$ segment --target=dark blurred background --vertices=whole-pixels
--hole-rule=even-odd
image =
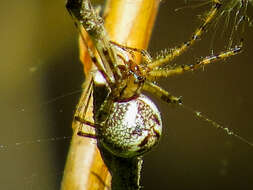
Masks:
[[[62,138],[70,136],[72,132],[71,127],[72,116],[79,97],[80,93],[68,96],[68,93],[79,90],[84,78],[78,56],[77,32],[72,21],[65,8],[65,0],[29,0],[21,1],[0,1],[0,16],[1,20],[0,39],[1,74],[0,79],[0,116],[2,124],[0,130],[0,189],[7,190],[54,190],[59,189],[70,140]],[[233,137],[196,118],[188,111],[167,105],[154,98],[162,113],[164,126],[164,135],[159,146],[145,157],[143,173],[143,184],[145,190],[158,189],[191,190],[202,189],[253,189],[253,148]],[[185,104],[208,115],[212,119],[228,127],[241,136],[253,142],[253,131],[252,108],[253,102],[252,79],[252,72],[253,28],[246,27],[244,35],[245,40],[243,53],[194,73],[188,73],[162,80],[159,84],[178,97],[182,96]],[[178,1],[162,1],[149,49],[153,56],[157,50],[178,45],[187,40],[199,25],[201,20],[198,16],[207,11],[208,7],[202,7],[193,9],[189,8],[177,12],[173,10],[185,5],[183,0]],[[194,63],[200,58],[211,54],[211,50],[217,53],[223,50],[228,43],[226,35],[221,36],[222,30],[217,30],[216,36],[213,29],[188,52],[176,59],[175,64],[189,64]],[[248,14],[253,18],[251,5],[248,10]],[[50,138],[61,138],[57,141]]]

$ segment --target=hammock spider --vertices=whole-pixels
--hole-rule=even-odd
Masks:
[[[100,144],[113,154],[120,157],[131,157],[141,155],[151,149],[158,141],[162,131],[162,125],[160,113],[153,102],[147,97],[142,94],[142,90],[150,92],[167,103],[185,107],[189,109],[183,105],[180,97],[175,97],[153,82],[161,77],[168,77],[173,75],[182,74],[188,71],[194,71],[206,65],[225,58],[238,54],[241,50],[241,45],[230,49],[217,55],[214,55],[204,58],[197,63],[190,65],[176,66],[173,68],[165,68],[164,66],[180,55],[195,43],[205,31],[208,26],[216,16],[217,12],[222,6],[219,0],[213,0],[213,4],[200,27],[196,30],[188,41],[153,60],[149,54],[144,50],[124,46],[109,40],[103,24],[103,20],[97,13],[91,5],[90,0],[84,0],[80,1],[74,0],[68,0],[66,7],[71,15],[73,16],[79,29],[85,29],[91,39],[98,54],[96,54],[88,48],[89,53],[92,60],[104,80],[104,84],[108,90],[108,94],[97,111],[95,117],[95,124],[85,120],[82,115],[76,114],[74,119],[77,121],[95,128],[96,133],[89,133],[83,132],[80,128],[78,135],[86,137],[96,138]],[[221,128],[229,134],[234,136],[248,143],[248,142],[232,132],[198,112],[191,110],[196,116],[210,123],[217,128]],[[133,54],[133,52],[137,52],[141,54],[144,61],[140,64],[136,64]],[[89,93],[92,94],[92,85],[97,83],[96,78],[98,73],[95,73],[93,81],[89,88]],[[84,39],[83,37],[83,42],[87,45]]]

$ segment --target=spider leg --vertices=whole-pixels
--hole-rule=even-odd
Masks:
[[[126,46],[113,41],[111,41],[109,42],[123,49],[123,50],[130,51],[128,50],[140,53],[146,63],[150,63],[152,62],[152,58],[148,52],[146,50],[132,47]]]
[[[66,6],[71,15],[78,21],[78,24],[82,26],[86,31],[89,35],[93,43],[93,44],[97,51],[102,62],[102,66],[98,66],[98,59],[95,60],[95,63],[99,70],[100,70],[103,66],[106,70],[103,75],[105,75],[105,73],[113,73],[111,81],[107,81],[110,87],[112,87],[114,82],[117,81],[121,82],[119,81],[122,77],[120,69],[118,67],[117,55],[116,54],[113,47],[110,43],[105,29],[103,24],[103,20],[92,7],[90,1],[91,0],[85,0],[81,1],[77,0],[68,0]],[[93,55],[92,58],[94,58]],[[105,79],[108,80],[108,78]]]
[[[215,17],[218,11],[222,4],[218,1],[220,0],[213,0],[215,4],[213,5],[211,9],[208,13],[204,21],[200,27],[194,32],[190,40],[184,43],[179,47],[173,49],[168,53],[153,61],[152,63],[148,64],[148,68],[151,70],[160,66],[173,60],[180,55],[196,42],[200,37],[206,29],[208,25]]]
[[[72,17],[74,21],[74,23],[76,27],[77,28],[83,43],[86,48],[91,60],[96,66],[103,76],[109,85],[113,83],[114,79],[110,73],[111,72],[106,72],[109,70],[107,65],[104,65],[102,61],[99,57],[98,53],[96,52],[95,48],[91,48],[93,47],[92,44],[88,44],[88,39],[85,34],[85,32],[81,26],[79,22],[81,22],[79,17],[75,16],[77,13],[74,12],[78,11],[74,9],[73,6],[73,1],[69,0],[66,6],[69,13]],[[81,7],[78,8],[81,9]]]
[[[110,69],[107,67],[105,67],[109,65],[104,65],[100,58],[99,58],[98,54],[95,50],[93,51],[88,45],[84,38],[83,34],[80,31],[80,34],[81,38],[85,45],[87,49],[89,55],[92,61],[103,76],[104,78],[107,82],[109,86],[113,86],[112,85],[114,82],[114,76],[113,78],[111,72],[106,72]]]
[[[77,133],[77,135],[84,137],[95,138],[97,138],[96,132],[95,134],[93,130],[88,131],[90,130],[84,130],[86,131],[79,129]],[[75,121],[77,121],[85,125],[87,125],[93,128],[101,127],[98,125],[93,123],[83,119],[84,118],[78,117],[80,116],[75,116]]]
[[[87,121],[88,119],[93,117],[92,109],[91,111],[89,105],[93,104],[93,98],[92,100],[93,92],[93,83],[94,83],[92,78],[91,76],[86,80],[86,84],[87,84],[84,88],[83,92],[78,105],[77,106],[76,113],[75,113],[73,122],[76,122],[75,126],[74,124],[75,128],[74,131],[77,131],[77,134],[81,136],[84,136],[94,138],[96,137],[96,132],[94,127],[96,127],[96,125],[92,123],[94,122]],[[87,125],[89,126],[84,126]]]
[[[181,97],[176,97],[170,94],[170,93],[163,89],[159,86],[151,82],[147,81],[146,80],[143,86],[143,90],[147,91],[155,95],[164,101],[171,104],[175,104],[179,105],[182,104]]]
[[[241,52],[242,50],[241,46],[236,46],[234,48],[216,55],[209,56],[202,59],[202,60],[195,64],[189,65],[181,65],[171,69],[163,69],[165,68],[150,71],[147,76],[147,79],[150,80],[154,80],[157,78],[164,77],[168,77],[174,75],[182,74],[185,72],[190,71],[194,71],[200,68],[202,68],[206,65],[211,64],[219,60],[221,60],[237,54]]]

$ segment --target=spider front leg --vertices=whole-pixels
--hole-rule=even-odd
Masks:
[[[111,43],[126,51],[130,53],[132,53],[132,51],[135,52],[140,53],[142,57],[143,58],[145,63],[150,63],[152,62],[152,58],[148,52],[144,49],[140,49],[132,47],[130,47],[120,44],[116,42],[110,41],[110,43]]]
[[[213,0],[214,4],[211,9],[208,13],[202,24],[193,34],[190,40],[184,43],[179,47],[173,49],[167,54],[160,56],[160,58],[159,58],[152,62],[153,63],[148,64],[148,68],[152,69],[151,70],[165,64],[166,63],[170,62],[180,55],[196,42],[204,32],[209,24],[210,24],[217,14],[218,10],[221,6],[222,5],[219,0]]]
[[[104,26],[104,22],[103,20],[94,9],[91,4],[89,0],[68,0],[66,6],[69,12],[73,17],[76,22],[80,28],[83,27],[88,34],[91,39],[96,50],[101,60],[102,64],[99,65],[99,61],[93,63],[99,68],[103,68],[103,66],[106,70],[105,74],[106,73],[112,73],[113,75],[111,81],[107,81],[109,85],[113,86],[112,85],[113,80],[119,80],[122,78],[121,73],[117,65],[118,60],[114,49],[110,43],[107,33]]]
[[[223,52],[222,52],[219,54],[206,57],[197,63],[196,64],[188,65],[181,65],[171,69],[167,69],[161,68],[154,70],[150,71],[147,76],[147,79],[150,80],[154,80],[157,78],[164,77],[168,77],[174,75],[182,74],[185,72],[190,71],[194,71],[200,68],[202,68],[206,65],[211,64],[219,60],[225,59],[231,56],[236,55],[242,51],[241,45],[239,46],[237,46],[227,51]]]

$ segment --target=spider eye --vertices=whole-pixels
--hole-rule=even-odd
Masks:
[[[141,76],[137,75],[136,77],[139,82],[144,82],[145,80],[145,78]]]
[[[112,153],[117,156],[124,157],[130,157],[142,154],[150,150],[153,146],[157,144],[160,138],[162,131],[162,125],[161,116],[156,106],[148,97],[141,94],[140,96],[129,101],[125,102],[114,102],[114,103],[111,109],[111,112],[108,118],[105,122],[104,127],[98,129],[98,133],[101,138],[99,139],[102,144],[106,149]]]

